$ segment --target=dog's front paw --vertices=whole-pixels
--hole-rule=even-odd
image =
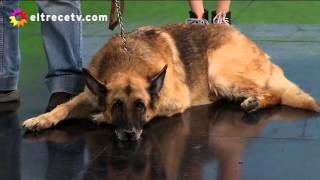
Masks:
[[[55,121],[50,120],[46,114],[36,117],[32,118],[31,118],[23,122],[23,127],[29,130],[34,131],[38,131],[44,129],[46,129],[52,127],[56,124]]]
[[[91,115],[91,118],[90,119],[95,123],[99,125],[102,124],[107,123],[105,118],[103,114],[104,113],[101,113],[97,114]]]
[[[250,97],[248,98],[241,103],[241,108],[246,111],[249,112],[253,112],[259,109],[260,107],[260,103],[258,99],[259,98],[254,97]]]

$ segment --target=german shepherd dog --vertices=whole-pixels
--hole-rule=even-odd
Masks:
[[[129,139],[136,140],[140,138],[143,126],[156,116],[171,116],[175,114],[184,112],[188,107],[211,103],[221,98],[226,98],[236,101],[240,101],[242,109],[248,113],[277,104],[282,104],[290,106],[320,112],[320,107],[314,99],[285,77],[280,67],[272,63],[269,56],[247,37],[232,26],[222,25],[211,25],[205,26],[181,24],[175,24],[159,27],[143,27],[127,34],[128,53],[121,48],[122,40],[119,35],[113,36],[109,41],[94,57],[88,69],[83,69],[86,85],[84,92],[67,102],[58,106],[50,112],[38,116],[27,120],[23,123],[24,127],[30,130],[39,130],[52,127],[65,119],[74,118],[89,118],[98,123],[107,123],[115,125],[115,132],[120,141]]]

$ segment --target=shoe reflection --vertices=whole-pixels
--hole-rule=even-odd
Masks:
[[[18,120],[17,109],[20,103],[16,102],[10,102],[8,103],[0,103],[0,158],[1,162],[0,163],[0,179],[4,179],[17,180],[21,179],[20,166],[20,132]]]
[[[53,158],[49,158],[49,163],[55,164],[47,168],[53,168],[58,165],[59,161],[72,161],[66,166],[60,166],[78,171],[76,179],[193,179],[211,179],[234,180],[241,179],[241,172],[244,164],[243,160],[244,152],[247,147],[249,141],[260,136],[261,132],[270,122],[279,121],[291,122],[307,118],[314,116],[314,114],[306,111],[285,107],[277,107],[249,114],[245,114],[237,105],[231,105],[230,103],[222,102],[213,105],[203,106],[193,108],[181,115],[175,116],[171,118],[161,118],[154,120],[146,127],[141,141],[135,142],[125,142],[119,141],[114,137],[113,128],[108,126],[102,128],[91,125],[71,122],[69,125],[62,125],[55,129],[49,130],[37,135],[32,134],[26,137],[30,142],[45,141],[57,144],[66,144],[70,151],[67,153],[57,153]],[[78,163],[70,163],[74,160],[64,157],[65,155],[74,156],[77,154]],[[74,144],[75,139],[84,139],[85,146]],[[56,179],[59,179],[59,173],[51,173],[55,170],[48,170],[48,177],[54,174]],[[75,177],[69,177],[63,176],[70,179]],[[82,161],[84,165],[79,165]],[[81,155],[86,157],[79,158]]]

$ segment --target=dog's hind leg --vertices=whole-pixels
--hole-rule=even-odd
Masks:
[[[225,97],[232,100],[244,100],[241,104],[242,109],[248,112],[251,112],[274,105],[279,104],[281,100],[280,98],[270,92],[270,91],[260,87],[255,83],[251,80],[241,76],[233,75],[230,73],[225,73],[220,75],[220,77],[209,77],[209,83],[210,91],[214,92],[219,96]]]
[[[242,109],[243,109],[248,112],[251,112],[268,107],[278,104],[281,102],[281,99],[278,97],[264,90],[258,90],[258,94],[255,96],[250,96],[245,99],[241,104]]]
[[[293,107],[300,108],[312,111],[315,111],[320,113],[320,106],[317,102],[312,96],[305,92],[294,83],[287,79],[284,74],[280,67],[276,66],[278,65],[273,65],[273,72],[271,77],[269,81],[269,86],[270,90],[272,90],[274,94],[278,94],[279,97],[281,97],[281,104],[287,105]]]
[[[23,122],[23,127],[27,128],[26,129],[35,131],[52,127],[59,123],[60,122],[66,119],[75,118],[85,118],[89,117],[90,114],[97,111],[97,109],[94,101],[93,100],[92,95],[85,91],[67,102],[58,106],[52,110],[52,111],[27,120]]]

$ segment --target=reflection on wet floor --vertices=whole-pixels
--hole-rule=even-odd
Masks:
[[[0,161],[1,159],[0,166],[0,179],[4,179],[17,180],[21,179],[20,170],[19,172],[20,164],[20,128],[19,126],[17,112],[15,111],[18,107],[20,103],[13,103],[1,104],[0,102]]]
[[[22,176],[31,177],[43,175],[40,179],[183,179],[219,179],[226,180],[249,179],[257,179],[259,176],[255,176],[251,171],[261,171],[258,165],[267,166],[256,160],[265,157],[264,161],[268,161],[276,168],[281,168],[276,161],[283,161],[298,157],[301,152],[288,152],[284,153],[285,149],[279,150],[280,156],[285,155],[279,159],[279,153],[273,151],[272,144],[280,140],[296,143],[300,146],[306,146],[309,138],[319,150],[320,145],[316,131],[312,136],[304,136],[309,121],[316,121],[317,116],[310,112],[281,106],[250,114],[246,114],[239,109],[239,105],[227,102],[220,102],[215,104],[192,108],[185,113],[171,118],[159,118],[146,125],[142,140],[138,142],[120,142],[114,137],[113,128],[109,126],[99,127],[85,120],[73,120],[67,121],[56,128],[35,134],[24,134],[23,146],[32,146],[40,148],[23,155],[34,161],[30,162],[20,162],[20,133],[16,112],[3,112],[0,116],[0,144],[6,148],[0,148],[1,164],[0,179],[21,179],[21,171],[25,173]],[[36,161],[44,168],[42,171],[31,168]],[[273,179],[269,169],[261,175]],[[41,162],[41,156],[47,153],[47,158]],[[262,147],[266,151],[251,151]],[[288,131],[282,135],[281,130]],[[41,149],[43,145],[47,148]],[[262,144],[258,142],[266,141]],[[285,173],[281,174],[285,178]]]

